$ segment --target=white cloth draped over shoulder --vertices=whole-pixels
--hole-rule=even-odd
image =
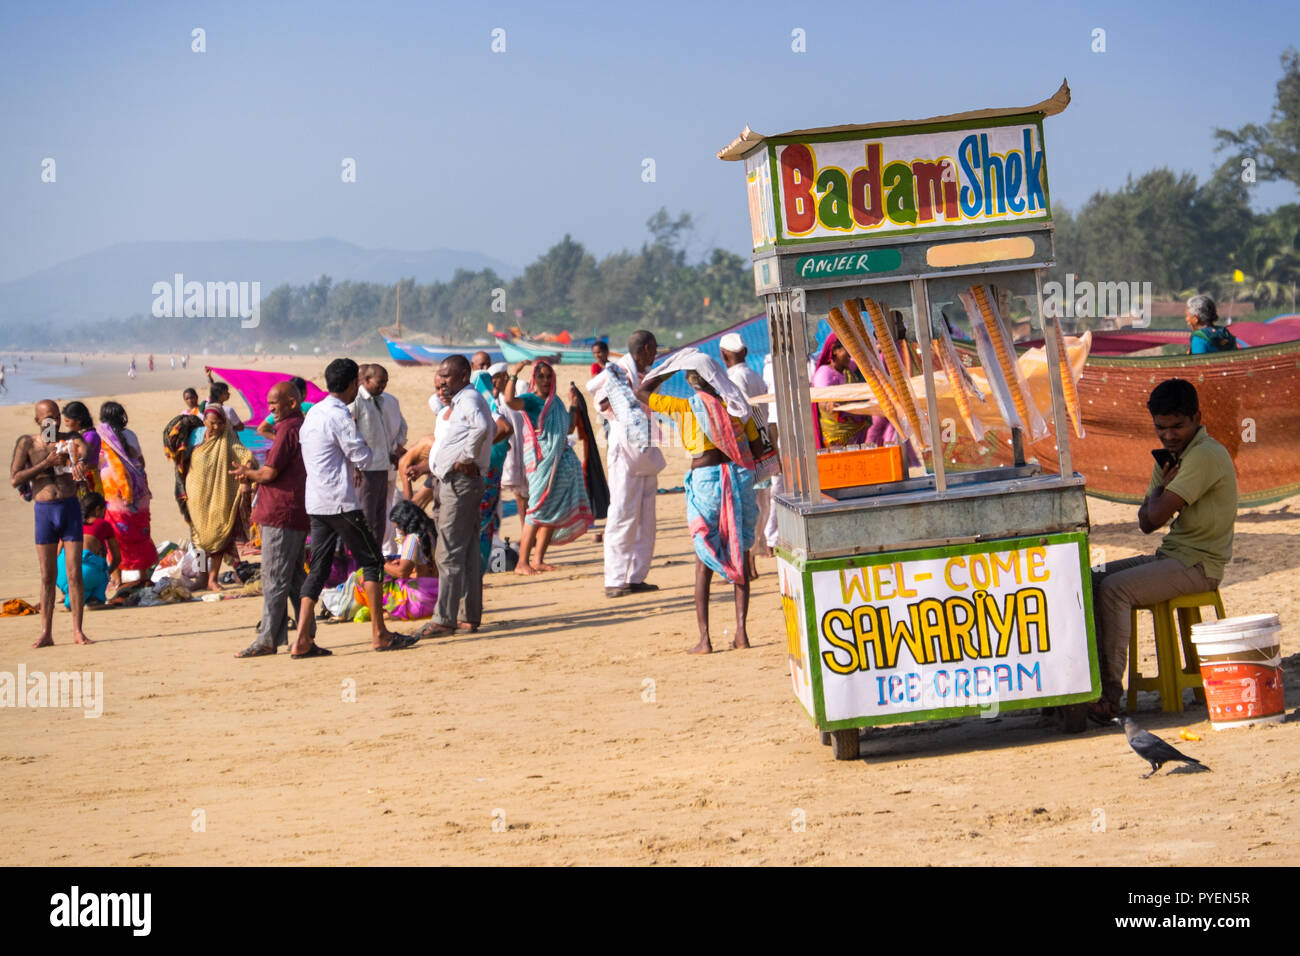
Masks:
[[[729,415],[741,419],[749,418],[751,411],[748,397],[728,376],[722,365],[714,359],[693,347],[685,347],[673,353],[671,357],[646,373],[647,377],[657,377],[680,371],[696,371],[716,391],[726,407]]]

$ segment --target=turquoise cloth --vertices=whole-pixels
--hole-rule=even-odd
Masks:
[[[106,589],[108,582],[107,562],[105,557],[83,549],[81,559],[81,564],[85,601],[96,600],[102,603],[106,601]],[[58,587],[64,594],[64,606],[70,608],[70,599],[64,554],[61,549],[57,556],[58,569],[56,582]]]
[[[694,549],[699,560],[712,570],[723,575],[732,583],[743,583],[745,570],[745,553],[753,546],[758,513],[754,485],[754,471],[732,463],[695,468],[688,471],[685,480],[688,527],[692,534]]]
[[[493,443],[488,473],[484,477],[484,492],[480,507],[480,535],[481,573],[487,574],[493,539],[500,525],[498,506],[500,498],[500,485],[505,461],[509,452],[509,439]],[[497,399],[493,393],[491,378],[485,370],[477,370],[473,376],[474,387],[482,394],[489,405],[494,427],[490,438],[495,437],[495,422],[503,414]]]

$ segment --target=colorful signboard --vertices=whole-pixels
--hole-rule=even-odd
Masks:
[[[746,159],[755,248],[804,242],[820,242],[1050,219],[1041,123],[1036,119],[957,129],[919,132],[906,128],[791,143],[770,142]],[[769,169],[774,190],[775,212],[754,193],[762,188],[763,170]]]
[[[1073,703],[1096,698],[1100,686],[1092,627],[1086,534],[1073,533],[801,563],[782,553],[779,563],[792,678],[797,696],[818,727],[822,730]]]
[[[757,249],[771,246],[775,241],[776,229],[772,201],[771,177],[766,157],[762,154],[756,154],[745,159],[747,189],[751,221],[753,247]]]

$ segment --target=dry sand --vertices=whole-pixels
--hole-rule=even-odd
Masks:
[[[1201,706],[1183,715],[1162,715],[1154,695],[1143,695],[1141,722],[1214,768],[1208,775],[1162,772],[1150,780],[1116,728],[1063,737],[1034,713],[903,726],[868,732],[862,761],[834,763],[791,695],[773,564],[761,560],[749,619],[753,650],[693,658],[692,559],[680,493],[659,498],[655,594],[605,599],[600,548],[589,537],[551,553],[560,570],[537,578],[488,575],[483,631],[375,657],[365,624],[322,626],[320,641],[336,652],[329,660],[232,659],[252,639],[260,598],[88,614],[92,648],[71,645],[69,615],[56,614],[56,648],[31,651],[38,618],[0,618],[0,670],[103,671],[105,704],[98,720],[71,709],[0,710],[0,824],[6,833],[0,864],[878,864],[1275,864],[1300,862],[1300,723],[1214,733]],[[1236,551],[1222,594],[1230,614],[1277,610],[1283,618],[1289,706],[1299,705],[1300,519],[1293,501],[1240,513]],[[183,533],[157,438],[186,385],[202,383],[202,357],[189,371],[143,373],[131,384],[116,360],[90,372],[95,395],[123,399],[150,462],[155,540]],[[7,597],[38,598],[30,505],[11,492],[0,497],[0,525],[12,542],[0,561]],[[1136,530],[1135,508],[1090,500],[1094,542],[1114,560],[1154,545]],[[417,435],[430,425],[431,371],[392,368],[392,387]],[[5,447],[34,424],[26,406],[0,409]],[[320,379],[324,361],[315,356],[256,363]],[[732,624],[729,589],[714,589],[715,647]],[[672,460],[662,486],[680,485],[683,462]],[[1180,727],[1201,735],[1199,743],[1178,740]],[[211,365],[241,365],[247,360],[206,358]]]

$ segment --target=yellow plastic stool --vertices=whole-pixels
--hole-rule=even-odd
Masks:
[[[1154,690],[1160,693],[1163,712],[1183,712],[1183,691],[1189,687],[1194,689],[1196,698],[1204,702],[1204,693],[1195,646],[1191,640],[1192,625],[1202,622],[1201,607],[1214,607],[1219,621],[1226,617],[1220,594],[1217,590],[1184,595],[1149,606],[1135,606],[1132,610],[1128,676],[1127,709],[1129,713],[1135,712],[1138,690]],[[1150,611],[1153,617],[1157,657],[1157,676],[1145,678],[1138,670],[1137,620],[1139,611]],[[1174,629],[1174,611],[1178,616],[1178,633]],[[1182,660],[1179,656],[1179,636],[1182,644]]]

